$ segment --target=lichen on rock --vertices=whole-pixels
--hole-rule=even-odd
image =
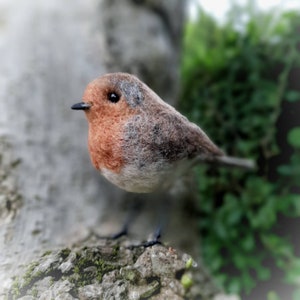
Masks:
[[[21,276],[16,277],[8,294],[7,299],[95,299],[126,299],[130,300],[141,299],[213,299],[218,291],[208,277],[201,276],[202,283],[197,275],[199,271],[199,266],[189,264],[192,259],[189,255],[181,253],[172,248],[161,245],[157,245],[147,248],[141,247],[127,248],[128,240],[117,241],[105,240],[99,240],[89,244],[53,251],[49,251],[27,267],[27,271]],[[188,276],[193,284],[186,287],[181,279]],[[197,285],[194,289],[192,285]]]
[[[6,224],[13,220],[20,208],[22,203],[22,198],[18,190],[16,180],[14,174],[14,170],[20,162],[20,160],[13,157],[12,148],[8,140],[4,136],[0,136],[0,227],[2,224]]]

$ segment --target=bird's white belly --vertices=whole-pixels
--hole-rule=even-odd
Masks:
[[[149,168],[147,170],[143,169],[138,169],[134,166],[130,165],[125,167],[118,173],[113,172],[107,169],[102,169],[101,172],[103,176],[111,182],[116,185],[120,188],[125,190],[129,192],[140,193],[149,193],[157,190],[164,189],[168,184],[168,175],[170,172],[170,170],[161,170],[159,171]]]
[[[169,188],[176,179],[188,170],[193,165],[193,160],[184,159],[178,162],[169,164],[169,163],[163,164],[164,168],[157,168],[157,164],[149,165],[145,168],[137,168],[135,164],[124,166],[119,173],[116,173],[104,168],[101,171],[102,175],[108,180],[120,188],[125,190],[129,192],[140,193],[148,193],[160,190],[165,190]]]

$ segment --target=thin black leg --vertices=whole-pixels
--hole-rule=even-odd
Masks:
[[[137,245],[129,246],[129,248],[145,247],[150,247],[154,245],[161,244],[162,244],[161,239],[162,233],[165,228],[167,224],[170,211],[170,207],[171,207],[168,195],[164,194],[162,195],[154,195],[152,196],[157,196],[161,198],[161,199],[157,208],[156,207],[157,213],[158,225],[155,230],[153,234],[153,238],[150,240],[143,243],[141,243]]]
[[[143,205],[142,201],[139,200],[141,199],[137,199],[133,198],[135,199],[129,199],[130,203],[124,224],[122,225],[121,230],[113,234],[106,236],[102,236],[96,235],[98,238],[115,240],[123,236],[129,235],[128,234],[130,226],[138,216],[140,213],[142,209]]]

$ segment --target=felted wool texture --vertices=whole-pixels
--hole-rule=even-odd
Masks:
[[[140,192],[142,191],[147,192],[161,188],[167,187],[173,180],[191,166],[190,160],[200,154],[217,155],[221,155],[222,152],[216,147],[202,130],[179,113],[172,107],[165,102],[147,86],[136,78],[135,79],[139,84],[132,85],[133,93],[130,89],[130,85],[126,80],[121,82],[126,83],[128,95],[125,94],[126,99],[130,99],[132,94],[136,95],[140,94],[144,95],[143,101],[135,102],[139,104],[135,106],[136,113],[127,121],[124,130],[124,141],[122,147],[125,159],[125,166],[122,171],[123,183],[126,186],[130,186],[132,181],[135,185],[130,188]],[[135,91],[138,86],[143,91]]]
[[[89,123],[89,148],[92,162],[96,168],[100,170],[105,177],[118,186],[130,192],[149,192],[162,188],[166,188],[177,174],[190,167],[192,159],[199,155],[217,156],[224,154],[200,128],[191,122],[164,101],[144,83],[134,76],[126,73],[112,73],[100,77],[89,84],[83,97],[84,101],[91,103],[91,108],[86,113]],[[119,102],[113,103],[108,101],[107,97],[108,93],[116,93],[120,98]]]

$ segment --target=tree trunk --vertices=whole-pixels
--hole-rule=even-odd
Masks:
[[[183,22],[183,1],[159,1],[153,0],[143,1],[81,0],[53,1],[13,1],[1,4],[1,30],[0,35],[1,67],[0,155],[0,292],[0,298],[13,283],[11,276],[23,272],[23,266],[46,251],[68,247],[72,248],[74,243],[85,245],[84,240],[93,232],[105,235],[119,229],[124,218],[124,206],[132,197],[109,184],[92,168],[87,151],[87,124],[83,114],[75,113],[69,109],[72,104],[79,101],[87,83],[101,74],[113,71],[124,71],[136,74],[166,100],[175,105],[179,90],[178,66],[179,62],[181,33]],[[174,217],[177,228],[171,227],[170,234],[166,233],[165,238],[172,245],[178,246],[192,254],[198,253],[198,243],[195,219],[187,217],[187,212],[182,209],[184,202],[178,200],[174,206]],[[158,200],[148,197],[147,209],[133,232],[140,238],[145,238],[152,229],[152,220],[156,212],[152,208]]]

